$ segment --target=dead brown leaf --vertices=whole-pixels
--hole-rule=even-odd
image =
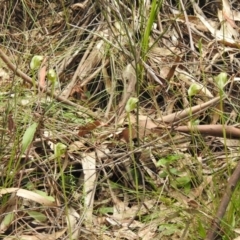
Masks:
[[[46,74],[47,67],[45,66],[44,66],[39,70],[38,77],[39,85],[40,89],[43,89],[41,90],[45,89],[47,84],[46,83],[46,79],[45,81],[46,76],[47,72]]]
[[[79,130],[78,135],[82,137],[83,136],[89,133],[96,128],[101,125],[101,122],[97,120],[96,121],[85,124],[87,125],[81,126],[80,125]]]

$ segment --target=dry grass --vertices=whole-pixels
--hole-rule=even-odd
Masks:
[[[0,90],[0,161],[1,177],[0,232],[3,239],[183,239],[207,239],[207,232],[213,220],[229,179],[239,159],[239,99],[239,41],[238,12],[240,8],[238,3],[229,3],[233,13],[228,11],[227,1],[223,1],[217,6],[212,0],[199,3],[165,0],[161,2],[149,1],[85,1],[81,3],[70,1],[2,1],[0,5],[1,35]],[[238,236],[239,222],[238,186],[221,224],[219,239],[233,239]],[[44,61],[35,74],[28,66],[34,54],[44,56]],[[53,93],[49,82],[44,82],[48,69],[56,70],[58,81]],[[224,87],[224,95],[215,78],[222,72],[227,73],[227,82]],[[133,97],[138,99],[137,107],[128,114],[125,107]],[[198,90],[193,96],[189,96],[189,89],[194,83]],[[34,76],[38,82],[33,82]]]

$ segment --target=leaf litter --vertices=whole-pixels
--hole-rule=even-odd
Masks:
[[[1,110],[1,148],[0,153],[1,185],[0,229],[4,239],[147,239],[213,239],[208,229],[215,216],[215,195],[222,197],[239,158],[239,60],[239,25],[240,5],[235,1],[222,0],[214,12],[214,1],[192,2],[185,6],[180,0],[181,9],[172,1],[163,1],[149,35],[149,46],[142,46],[142,34],[148,32],[146,24],[151,12],[151,2],[133,3],[122,1],[86,1],[79,3],[65,3],[60,6],[57,1],[28,2],[24,5],[19,1],[15,7],[5,1],[0,8],[2,13],[8,9],[9,14],[1,15],[2,43],[0,48]],[[40,55],[45,59],[35,75],[29,67],[32,57]],[[229,239],[237,238],[239,226],[232,223],[231,228],[223,224],[223,233],[228,230]],[[215,80],[222,73],[226,74],[228,81],[222,85],[223,95]],[[57,84],[51,85],[46,77],[50,70],[57,74]],[[130,98],[137,99],[136,106],[128,112],[126,106]],[[63,146],[64,150],[56,154],[56,146]],[[148,53],[142,52],[147,47]]]

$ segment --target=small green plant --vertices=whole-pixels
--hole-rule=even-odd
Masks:
[[[37,72],[39,69],[43,60],[43,56],[37,55],[36,55],[31,59],[30,66],[32,76],[32,80],[35,90],[36,90],[37,73]]]
[[[133,131],[130,115],[131,111],[132,111],[137,108],[138,99],[136,98],[131,97],[127,102],[126,107],[125,105],[125,110],[127,113],[128,120],[129,138],[129,143],[130,151],[132,152],[131,156],[134,164],[134,167],[133,174],[135,178],[135,183],[138,193],[138,173],[133,151],[134,147],[132,139],[133,134],[132,130]]]
[[[223,72],[221,73],[214,78],[215,81],[219,90],[220,102],[220,110],[222,114],[221,115],[221,121],[223,125],[225,124],[224,111],[223,102],[225,95],[224,88],[227,82],[227,73],[225,72]]]
[[[202,86],[196,83],[192,83],[194,84],[191,84],[188,90],[188,96],[191,97],[195,96],[196,95],[201,91],[202,87]]]
[[[176,154],[172,154],[174,155],[169,155],[165,157],[158,160],[157,165],[158,167],[162,167],[162,170],[159,175],[161,178],[165,178],[168,176],[170,177],[171,181],[171,185],[174,187],[180,188],[184,188],[187,192],[189,190],[191,183],[191,177],[186,171],[178,170],[178,169],[174,167],[174,163],[177,163],[182,157],[183,156]]]
[[[43,56],[37,55],[35,55],[31,60],[30,64],[30,68],[33,72],[34,71],[38,70],[41,65],[42,59],[43,61]]]
[[[74,166],[70,165],[70,169],[69,174],[67,178],[68,184],[69,182],[70,190],[72,193],[76,190],[77,186],[77,179],[73,174],[73,167]]]
[[[61,143],[56,143],[58,144],[54,145],[54,155],[60,169],[60,173],[62,186],[63,192],[65,199],[67,199],[66,192],[66,183],[64,175],[64,170],[62,164],[61,158],[66,152],[67,146]]]
[[[162,1],[153,0],[151,4],[151,10],[149,16],[147,17],[149,18],[144,18],[142,23],[143,23],[142,29],[144,29],[144,32],[141,44],[142,53],[141,57],[145,60],[146,55],[149,49],[149,42],[150,36],[155,20],[157,16],[158,12],[162,5]],[[143,13],[145,10],[144,2],[140,2],[142,3],[141,10]],[[147,19],[147,23],[145,23],[145,20]]]
[[[47,73],[47,80],[50,81],[51,85],[51,95],[53,96],[55,88],[56,88],[57,84],[57,75],[54,69],[49,69]]]
[[[215,81],[219,89],[220,95],[220,97],[223,93],[224,95],[224,88],[227,82],[227,74],[226,72],[222,72],[217,76],[215,77]]]

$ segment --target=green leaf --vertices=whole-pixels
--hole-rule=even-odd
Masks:
[[[163,224],[159,226],[158,231],[162,233],[161,234],[165,236],[169,236],[177,232],[178,231],[180,231],[179,226],[178,226],[175,224]]]
[[[14,218],[14,214],[15,213],[11,212],[6,215],[5,216],[2,223],[5,227],[8,227],[12,222]]]
[[[37,70],[40,66],[43,59],[43,56],[37,55],[35,55],[32,59],[30,63],[30,68],[33,70]]]
[[[201,55],[202,53],[202,38],[200,38],[198,42],[198,48]]]
[[[28,211],[28,214],[37,221],[40,222],[45,222],[47,219],[47,217],[43,214],[39,212],[35,211]]]
[[[168,155],[167,157],[159,159],[157,163],[157,167],[162,166],[166,166],[172,163],[181,158],[181,155],[173,154],[175,155]]]
[[[34,122],[36,123],[34,123],[30,126],[28,127],[23,136],[22,143],[22,152],[24,153],[26,150],[30,145],[32,141],[35,134],[36,130],[38,126],[38,123]]]
[[[157,167],[163,166],[161,167],[168,165],[169,163],[168,159],[166,158],[160,158],[162,159],[158,160],[157,165],[156,163]]]
[[[138,98],[134,98],[132,97],[130,98],[129,98],[127,103],[125,107],[126,112],[129,113],[137,107]]]
[[[176,176],[177,176],[181,173],[175,168],[170,168],[169,170],[171,174],[175,175]]]
[[[201,221],[199,219],[197,222],[197,227],[199,235],[201,238],[202,239],[204,239],[206,236],[206,231]]]
[[[167,171],[164,170],[160,172],[159,175],[160,178],[165,178],[169,175]]]
[[[191,178],[188,176],[180,176],[182,177],[177,177],[174,182],[175,182],[176,186],[179,187],[183,187],[190,183],[191,182]]]
[[[43,197],[44,197],[48,200],[54,202],[55,200],[52,196],[48,196],[47,193],[40,190],[34,190],[34,192],[42,196]]]
[[[98,211],[100,212],[98,213],[105,214],[113,213],[113,208],[111,207],[101,207]]]

